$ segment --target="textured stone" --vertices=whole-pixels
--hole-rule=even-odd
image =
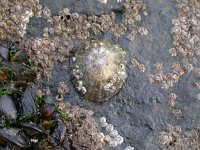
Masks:
[[[91,102],[81,100],[75,90],[73,88],[70,93],[64,97],[73,104],[77,104],[91,109],[95,112],[98,119],[102,116],[105,116],[115,127],[124,138],[124,143],[116,149],[123,149],[130,145],[134,147],[137,150],[145,149],[152,150],[158,149],[153,140],[155,136],[158,136],[160,132],[166,128],[166,124],[169,123],[175,125],[183,126],[184,128],[191,129],[200,121],[199,115],[200,111],[199,106],[199,102],[196,98],[197,92],[191,85],[195,78],[189,74],[182,77],[180,81],[173,86],[175,87],[168,89],[177,94],[176,104],[182,111],[183,117],[179,120],[172,116],[166,104],[167,95],[171,92],[161,89],[159,85],[150,84],[147,79],[148,75],[153,72],[155,62],[156,63],[161,63],[165,66],[166,71],[171,67],[172,63],[178,60],[168,55],[168,51],[172,46],[172,39],[170,34],[171,20],[176,17],[176,13],[175,2],[168,0],[163,1],[159,0],[142,0],[147,6],[147,10],[148,16],[142,17],[141,26],[146,27],[150,33],[146,36],[137,35],[134,43],[130,42],[125,36],[118,39],[113,38],[110,34],[106,33],[101,36],[107,40],[118,44],[127,52],[127,60],[128,62],[134,57],[138,59],[141,63],[145,65],[147,69],[146,72],[142,73],[136,69],[127,65],[127,80],[118,94],[111,98],[111,100],[100,105],[97,105]],[[120,10],[121,3],[118,3],[110,0],[106,5],[102,4],[95,0],[81,0],[77,1],[69,0],[60,0],[56,1],[48,0],[43,0],[40,2],[52,10],[52,14],[56,14],[60,10],[66,7],[70,8],[71,11],[85,14],[94,15],[106,14],[112,9]],[[61,80],[66,80],[72,87],[70,80],[69,73],[62,69],[62,65],[59,64],[54,66],[52,73],[52,88]],[[41,35],[33,26],[31,33]],[[119,15],[116,21],[120,21],[120,12]],[[64,65],[68,65],[67,61]]]

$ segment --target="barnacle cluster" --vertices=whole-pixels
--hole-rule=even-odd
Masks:
[[[115,130],[112,124],[108,124],[105,117],[101,117],[100,120],[100,126],[106,129],[106,130],[109,134],[104,137],[105,142],[106,142],[110,145],[108,146],[115,147],[116,147],[124,142],[124,138],[120,135],[119,134],[117,130]]]
[[[113,10],[108,14],[97,16],[93,15],[89,16],[84,14],[72,13],[67,7],[59,12],[58,16],[53,16],[50,9],[39,4],[39,0],[0,0],[0,39],[3,40],[13,39],[19,49],[27,52],[31,60],[29,63],[33,64],[37,67],[38,73],[37,71],[38,78],[46,77],[49,81],[53,65],[58,62],[64,62],[69,55],[71,50],[69,44],[73,40],[85,41],[79,47],[72,60],[73,67],[72,72],[74,79],[74,84],[80,95],[87,99],[99,102],[105,101],[118,92],[126,78],[125,65],[125,51],[118,46],[105,41],[87,40],[101,32],[109,32],[114,36],[118,38],[128,32],[128,39],[132,41],[134,40],[136,34],[147,35],[148,33],[147,29],[138,26],[137,23],[142,19],[138,12],[143,10],[143,15],[146,16],[147,12],[145,11],[146,7],[142,2],[137,2],[130,0],[124,0],[121,12],[122,12],[122,17],[120,23],[116,22],[116,14]],[[65,129],[73,129],[68,131],[69,135],[68,135],[71,147],[75,149],[91,149],[93,150],[102,149],[104,141],[110,141],[110,144],[114,147],[122,143],[123,139],[113,127],[110,123],[106,125],[106,130],[110,133],[106,137],[97,130],[95,121],[92,117],[93,112],[81,108],[77,106],[71,106],[67,103],[62,103],[58,105],[62,113],[58,113],[61,117],[56,119],[55,122],[56,126],[50,134],[54,140],[51,144],[55,146],[57,141],[60,145],[64,141],[63,136],[67,134]],[[45,18],[51,25],[51,27],[44,27],[43,37],[40,37],[28,39],[26,37],[26,30],[29,19],[33,16]],[[69,90],[67,85],[63,82],[60,82],[57,89],[58,95],[62,97]],[[68,114],[75,120],[65,121],[65,126],[61,120],[60,122],[63,114]],[[48,105],[48,111],[45,111],[44,116],[55,113],[55,106]],[[39,95],[43,96],[45,94],[41,91],[38,91]],[[46,94],[50,93],[49,87],[47,87]],[[32,138],[33,143],[37,143],[38,141]],[[117,0],[118,3],[123,1],[121,0]],[[130,146],[126,149],[132,149]],[[101,2],[105,3],[108,1],[103,1]]]
[[[92,35],[102,32],[111,32],[115,37],[119,37],[124,34],[127,30],[130,30],[128,37],[132,42],[136,34],[139,33],[145,36],[148,32],[145,28],[137,26],[137,23],[142,19],[138,12],[141,10],[145,12],[146,6],[141,2],[137,2],[130,0],[125,0],[122,7],[122,19],[120,23],[115,23],[116,16],[115,12],[112,11],[108,14],[97,16],[92,15],[88,16],[81,14],[75,13],[71,13],[68,8],[66,8],[60,11],[58,16],[53,16],[50,9],[39,4],[39,0],[13,0],[15,1],[7,0],[2,0],[0,3],[1,6],[0,11],[0,20],[1,18],[0,27],[0,31],[1,39],[6,40],[10,38],[15,38],[15,40],[19,42],[19,45],[27,51],[31,57],[31,58],[34,63],[39,69],[38,69],[41,73],[37,74],[39,78],[42,75],[48,79],[51,79],[49,71],[52,69],[53,64],[58,61],[63,62],[69,55],[69,46],[68,42],[74,39],[81,40],[88,39]],[[43,38],[28,39],[27,40],[25,36],[26,32],[27,24],[32,16],[41,17],[45,18],[53,26],[44,28]],[[50,34],[54,39],[48,39]]]
[[[50,79],[51,77],[49,72],[52,68],[55,62],[64,62],[69,55],[69,49],[70,51],[69,43],[65,41],[64,42],[60,42],[54,39],[51,40],[46,38],[36,38],[34,39],[19,39],[18,42],[19,43],[18,46],[19,48],[25,50],[31,57],[31,59],[37,67],[39,71],[38,73],[38,77],[42,76],[43,77],[47,77],[45,78]]]
[[[53,16],[50,9],[41,5],[38,0],[19,1],[15,0],[15,1],[5,0],[1,1],[2,17],[2,25],[0,29],[1,36],[7,36],[1,39],[7,39],[11,37],[15,37],[14,34],[19,33],[18,37],[22,37],[22,39],[17,39],[21,47],[23,47],[29,54],[31,58],[34,63],[38,68],[38,77],[44,77],[49,80],[51,77],[49,72],[52,68],[53,64],[59,61],[61,62],[65,61],[69,54],[70,49],[69,46],[70,41],[75,39],[78,40],[85,40],[98,33],[103,32],[109,32],[115,36],[115,37],[119,37],[127,31],[131,30],[130,31],[127,38],[133,41],[137,33],[144,35],[148,33],[147,29],[138,26],[137,24],[141,19],[139,12],[141,9],[146,15],[146,6],[141,2],[136,2],[131,0],[127,0],[123,2],[122,11],[122,17],[121,22],[117,23],[115,22],[116,18],[116,13],[112,11],[108,14],[97,16],[93,15],[89,16],[82,14],[75,13],[71,13],[69,9],[65,8],[59,12],[57,16]],[[51,24],[51,27],[44,27],[43,37],[30,39],[26,39],[24,36],[26,33],[26,27],[30,17],[34,16],[46,18],[47,22]],[[11,22],[11,24],[5,24],[6,21]],[[14,17],[14,21],[10,18],[10,17]],[[51,37],[51,40],[48,38]]]
[[[170,93],[168,97],[167,103],[170,110],[174,116],[178,119],[181,119],[179,118],[183,115],[182,114],[181,110],[177,109],[175,105],[175,101],[177,97],[178,96],[174,93]]]
[[[1,0],[0,3],[0,38],[3,40],[15,37],[17,38],[22,37],[26,34],[27,23],[28,23],[30,18],[40,10],[38,9],[39,1],[37,0]]]
[[[146,69],[145,65],[139,62],[136,58],[132,58],[131,61],[131,65],[132,63],[133,67],[137,68],[140,72],[145,72],[146,70]]]
[[[186,72],[190,72],[193,70],[194,66],[197,62],[195,55],[198,55],[200,46],[199,44],[200,42],[200,33],[199,35],[200,27],[200,23],[198,18],[200,14],[200,3],[197,1],[193,1],[189,0],[187,1],[177,1],[178,12],[178,16],[177,18],[172,20],[172,22],[173,28],[172,26],[171,31],[173,38],[173,45],[174,47],[169,50],[169,53],[173,56],[177,56],[181,57],[181,64],[184,69]]]
[[[178,82],[180,78],[184,73],[184,71],[180,64],[181,63],[174,63],[172,67],[171,68],[171,72],[167,74],[164,73],[163,68],[159,68],[159,66],[155,65],[156,67],[156,74],[154,75],[149,75],[149,82],[152,83],[158,83],[162,85],[162,88],[168,89],[168,88],[173,86],[174,84]]]
[[[200,54],[199,52],[200,46],[200,23],[198,17],[199,19],[200,13],[200,2],[197,0],[177,0],[178,16],[178,17],[172,20],[172,25],[171,32],[173,39],[173,47],[169,49],[169,54],[173,57],[178,57],[180,58],[180,62],[175,63],[172,67],[172,68],[171,72],[166,75],[162,72],[154,74],[149,77],[150,82],[161,83],[162,87],[167,88],[173,86],[174,83],[177,83],[182,75],[187,73],[194,72],[198,77],[199,71],[199,69],[195,67],[196,62],[197,64],[197,60],[195,57]]]
[[[119,37],[125,33],[128,29],[131,30],[129,35],[128,38],[133,41],[135,36],[138,32],[142,34],[142,35],[146,35],[148,33],[147,29],[146,29],[142,27],[138,27],[137,22],[141,21],[141,17],[139,14],[139,10],[142,10],[141,9],[145,11],[146,7],[142,2],[137,2],[130,0],[126,0],[123,5],[122,8],[122,14],[123,12],[122,21],[119,23],[115,23],[115,19],[116,15],[114,11],[113,13],[112,11],[108,14],[98,16],[92,15],[93,16],[88,16],[81,14],[75,13],[71,13],[68,8],[66,8],[60,11],[58,16],[52,16],[48,19],[50,23],[51,23],[55,26],[52,28],[45,28],[45,36],[51,35],[55,35],[63,38],[66,40],[76,39],[80,40],[87,39],[92,35],[102,32],[111,32],[115,37]]]
[[[93,115],[93,112],[91,110],[87,110],[79,107],[80,106],[74,106],[69,103],[59,103],[59,110],[60,108],[62,112],[66,114],[69,114],[70,117],[79,122],[80,126],[74,127],[73,131],[69,131],[74,133],[72,134],[71,132],[72,147],[76,149],[82,149],[84,146],[84,149],[93,150],[103,149],[102,148],[104,143],[103,138],[104,140],[104,135],[98,131],[96,122],[92,115]],[[72,126],[73,125],[68,122],[65,122],[68,127]]]
[[[58,61],[63,62],[68,55],[69,53],[69,44],[65,41],[61,43],[55,38],[52,40],[45,38],[26,39],[25,34],[26,36],[26,31],[27,25],[31,17],[34,16],[43,17],[47,19],[50,19],[51,13],[49,9],[39,4],[39,0],[2,0],[0,3],[0,36],[1,40],[5,40],[12,39],[18,43],[19,44],[19,48],[26,51],[29,55],[31,59],[37,67],[39,72],[38,77],[42,76],[48,79],[50,79],[50,74],[49,72],[53,66],[53,64],[57,62]]]
[[[196,77],[198,78],[199,72],[199,68],[195,67],[198,60],[196,58],[200,53],[200,23],[199,19],[200,13],[200,2],[195,0],[194,1],[190,0],[187,1],[177,1],[178,13],[178,18],[172,20],[173,28],[172,26],[171,32],[174,40],[173,43],[174,48],[170,49],[171,55],[181,57],[181,64],[185,71],[191,73],[189,72],[193,72]],[[199,82],[194,83],[194,85],[198,90],[199,88]],[[199,98],[199,94],[198,93],[197,98]]]
[[[125,51],[118,46],[110,43],[106,41],[100,41],[92,40],[94,41],[87,42],[80,46],[78,51],[72,59],[72,71],[74,82],[75,87],[82,97],[86,99],[98,102],[102,102],[108,100],[112,96],[117,93],[122,86],[126,78],[125,65]]]
[[[169,124],[168,123],[166,130],[161,132],[158,139],[157,140],[159,141],[159,145],[161,149],[174,150],[187,150],[191,149],[192,150],[199,149],[199,137],[198,135],[199,129],[198,127],[194,129],[187,131],[183,132],[181,127],[179,126],[173,126]]]
[[[57,87],[57,91],[58,95],[57,96],[58,100],[63,99],[64,95],[65,94],[69,92],[69,88],[68,85],[63,82],[59,82],[58,86]]]

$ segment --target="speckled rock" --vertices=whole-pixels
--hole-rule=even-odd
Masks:
[[[186,129],[191,129],[199,123],[200,121],[199,115],[200,111],[199,107],[200,103],[196,98],[197,90],[191,86],[192,82],[196,79],[190,74],[183,76],[180,81],[167,91],[162,89],[157,85],[150,84],[147,79],[148,75],[153,72],[155,63],[163,63],[166,72],[175,61],[179,60],[168,55],[168,51],[172,46],[172,37],[170,34],[171,20],[176,17],[176,6],[174,1],[170,0],[160,1],[162,0],[141,0],[146,4],[148,16],[140,22],[141,25],[148,29],[149,33],[146,37],[137,35],[134,43],[129,41],[126,36],[117,39],[107,33],[102,34],[103,38],[111,42],[120,44],[118,45],[127,51],[126,60],[129,62],[133,57],[137,58],[140,62],[146,66],[146,71],[142,73],[131,66],[127,65],[127,81],[117,95],[113,96],[110,100],[101,105],[97,105],[92,102],[84,101],[80,98],[75,89],[70,90],[69,94],[65,95],[65,98],[73,104],[74,104],[91,109],[95,112],[97,119],[101,116],[105,116],[109,122],[113,124],[118,131],[124,138],[124,143],[115,149],[119,150],[123,149],[130,145],[136,150],[159,150],[155,143],[154,139],[166,128],[166,124],[168,123],[181,126]],[[101,4],[96,0],[87,0],[87,2],[84,0],[75,1],[71,0],[61,0],[57,1],[47,0],[42,0],[41,3],[53,10],[52,13],[55,14],[60,10],[66,7],[70,8],[73,12],[77,12],[89,15],[107,13],[113,9],[118,10],[116,21],[120,21],[121,17],[120,6],[121,4],[111,0],[106,4]],[[52,78],[50,86],[53,92],[54,87],[62,80],[66,81],[72,87],[69,74],[70,73],[63,69],[63,64],[55,64],[52,73]],[[166,104],[167,96],[171,92],[175,92],[177,95],[176,105],[182,110],[183,116],[181,119],[177,120],[170,112]],[[40,34],[36,27],[30,32],[40,35]],[[66,61],[65,65],[69,65],[67,61]],[[44,83],[44,85],[48,85],[50,83]],[[36,23],[32,25],[38,26]],[[110,149],[108,146],[106,150]],[[198,61],[197,65],[200,65]]]

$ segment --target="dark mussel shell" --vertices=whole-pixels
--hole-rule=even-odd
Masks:
[[[66,127],[65,123],[59,120],[55,122],[52,127],[50,131],[50,143],[52,143],[52,145],[57,146],[62,144],[64,140],[67,135],[65,134],[67,134],[66,131]]]
[[[25,51],[21,50],[19,51],[17,51],[13,57],[12,56],[11,61],[14,61],[15,62],[28,64],[29,62],[29,57],[27,53]]]
[[[13,80],[18,81],[22,81],[31,82],[35,80],[37,76],[36,73],[36,71],[29,66],[25,64],[15,63],[16,62],[12,62],[11,61],[10,66],[13,70],[15,73],[15,79]]]
[[[23,130],[26,134],[30,136],[40,135],[43,136],[41,135],[46,135],[46,131],[41,127],[38,125],[34,123],[23,123],[18,126],[22,129],[23,129]]]
[[[19,83],[23,83],[27,85],[28,82],[32,82],[36,79],[37,75],[36,76],[36,71],[29,66],[24,64],[21,64],[13,62],[0,62],[0,86],[4,87],[5,86],[10,85],[12,82],[15,86],[16,85]]]
[[[9,56],[9,53],[8,48],[5,47],[0,45],[0,56],[4,58],[6,60],[8,60]]]
[[[0,150],[11,150],[10,146],[6,143],[2,144],[0,144]]]
[[[49,104],[45,106],[44,107],[42,111],[43,118],[47,119],[51,119],[54,112],[56,106],[54,105],[56,104]]]
[[[13,128],[2,128],[4,129],[0,129],[0,137],[9,143],[11,143],[21,148],[27,148],[31,146],[31,143],[29,138],[25,136],[23,132],[19,129]]]
[[[0,120],[1,118],[0,123],[4,123],[5,121],[14,120],[17,118],[17,111],[14,103],[12,99],[7,95],[4,95],[0,96]]]
[[[15,73],[13,69],[9,67],[5,66],[7,65],[0,64],[0,85],[3,86],[7,84],[9,82],[15,79]]]
[[[30,88],[27,88],[22,95],[21,99],[19,103],[20,103],[19,108],[20,106],[20,110],[21,116],[25,116],[35,119],[37,116],[37,111],[38,109],[34,99],[33,98],[32,94],[31,93]]]
[[[11,40],[4,41],[0,40],[0,56],[2,56],[5,60],[9,60],[11,56],[15,54],[17,49],[16,45],[14,41],[10,39]]]

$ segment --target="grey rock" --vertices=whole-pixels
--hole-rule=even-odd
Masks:
[[[147,71],[143,73],[132,67],[131,64],[127,64],[126,68],[128,77],[123,87],[120,92],[111,98],[111,100],[100,105],[89,101],[82,100],[78,95],[72,85],[70,79],[69,72],[62,70],[62,64],[55,65],[52,74],[52,92],[56,92],[53,88],[60,80],[65,81],[71,88],[69,94],[65,95],[65,99],[73,104],[78,104],[79,106],[91,109],[95,112],[95,117],[99,118],[105,116],[109,123],[112,123],[118,131],[124,138],[124,143],[116,148],[118,150],[125,149],[128,145],[133,146],[137,150],[155,150],[159,149],[154,142],[154,138],[162,131],[166,128],[166,124],[168,123],[181,126],[184,128],[190,129],[197,125],[200,120],[199,113],[200,115],[199,103],[196,98],[197,92],[191,85],[194,78],[191,74],[186,75],[172,88],[168,90],[164,90],[158,85],[150,84],[147,79],[147,76],[153,72],[154,68],[153,64],[158,63],[164,63],[165,71],[169,71],[171,64],[179,59],[168,56],[168,51],[172,46],[172,38],[170,34],[171,20],[176,17],[176,13],[175,2],[171,0],[143,0],[147,7],[148,16],[143,16],[140,25],[148,29],[149,34],[146,36],[137,35],[135,42],[132,43],[124,36],[118,39],[116,39],[109,34],[105,33],[102,37],[121,46],[125,50],[127,54],[126,58],[129,63],[132,57],[136,58],[147,67]],[[107,5],[99,3],[94,0],[59,0],[55,1],[49,0],[42,0],[41,3],[51,9],[53,14],[57,14],[59,10],[68,7],[70,11],[90,15],[96,15],[105,14],[114,9],[120,9],[120,4],[113,0],[108,1]],[[166,104],[167,96],[170,91],[175,92],[178,96],[176,103],[177,107],[182,110],[183,116],[179,121],[171,114],[169,109]],[[34,27],[30,33],[34,32],[40,34]],[[69,65],[67,61],[66,61],[65,65]]]

